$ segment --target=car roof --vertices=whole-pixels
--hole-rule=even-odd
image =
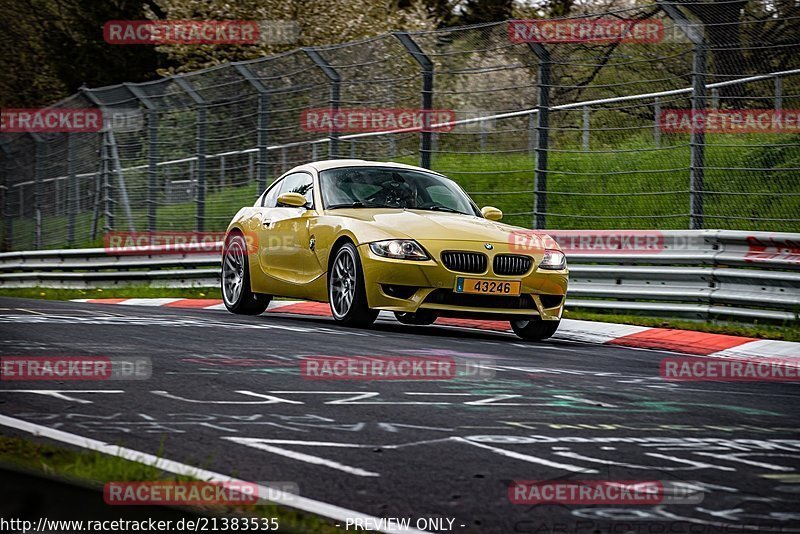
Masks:
[[[329,160],[322,160],[306,164],[293,168],[290,172],[313,169],[319,172],[325,170],[343,167],[392,167],[401,168],[426,172],[432,172],[436,174],[440,174],[425,168],[394,162],[388,162],[374,161],[359,159],[333,159]]]

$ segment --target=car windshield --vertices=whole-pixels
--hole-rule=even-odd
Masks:
[[[473,215],[480,214],[475,205],[456,183],[444,176],[409,169],[374,167],[345,167],[332,169],[320,172],[320,181],[324,204],[326,209],[349,207],[361,208],[380,207],[427,210],[459,213]]]

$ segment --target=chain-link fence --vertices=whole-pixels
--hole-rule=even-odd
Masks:
[[[145,83],[82,90],[57,107],[100,107],[109,121],[102,132],[71,134],[3,134],[0,144],[4,246],[8,250],[96,245],[108,230],[222,230],[239,207],[250,204],[270,182],[295,165],[335,157],[399,161],[429,167],[456,179],[480,205],[494,205],[505,211],[505,223],[538,228],[706,228],[800,231],[800,141],[796,111],[800,105],[800,8],[778,10],[780,3],[706,2],[662,2],[536,26],[530,22],[512,21],[429,32],[387,34],[357,42],[292,52]],[[316,108],[351,109],[406,108],[452,110],[456,120],[416,130],[351,133],[333,130],[321,134],[302,127],[303,111]],[[766,129],[668,128],[665,114],[691,110],[769,110],[774,123]],[[640,39],[605,39],[599,34],[568,34],[610,23],[655,29]]]

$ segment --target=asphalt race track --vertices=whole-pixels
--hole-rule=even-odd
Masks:
[[[793,383],[666,382],[659,377],[659,361],[672,353],[555,340],[536,344],[524,344],[512,335],[444,327],[411,327],[380,320],[371,331],[337,327],[330,318],[286,316],[276,313],[253,317],[234,316],[222,311],[151,308],[0,298],[0,355],[147,356],[154,362],[152,378],[141,381],[73,382],[2,382],[0,400],[2,415],[154,454],[253,481],[293,481],[302,496],[379,517],[454,518],[452,532],[533,533],[566,532],[800,532],[800,389]],[[637,506],[527,505],[510,503],[507,488],[512,481],[546,479],[658,480],[698,489],[696,502]],[[461,360],[493,360],[494,377],[432,381],[321,381],[302,378],[299,362],[303,356],[453,356]],[[4,435],[24,435],[19,431],[3,426]]]

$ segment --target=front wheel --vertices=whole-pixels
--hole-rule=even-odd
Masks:
[[[514,320],[510,321],[512,329],[517,336],[528,341],[540,341],[549,338],[555,333],[559,326],[561,320],[551,321],[544,321],[540,319],[534,319],[530,320]]]
[[[244,237],[239,234],[231,234],[226,240],[222,260],[221,287],[224,304],[229,311],[236,314],[251,315],[258,315],[264,312],[269,305],[270,297],[256,294],[251,291],[247,247]]]
[[[368,307],[363,272],[356,247],[351,243],[346,243],[338,250],[331,266],[328,283],[329,302],[332,314],[336,321],[348,326],[356,326],[363,327],[371,325],[376,319],[379,312]]]

